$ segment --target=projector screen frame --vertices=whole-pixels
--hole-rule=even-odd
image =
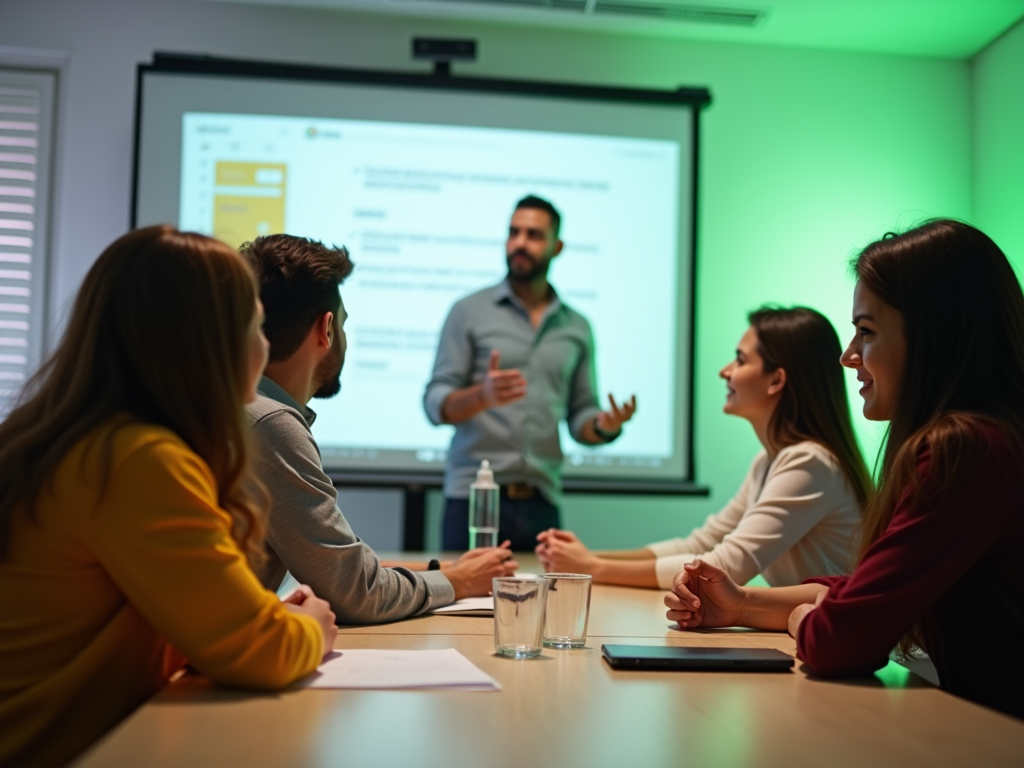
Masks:
[[[149,73],[222,76],[256,79],[289,80],[443,90],[688,107],[692,109],[690,215],[689,316],[679,318],[687,323],[689,362],[679,361],[679,375],[689,379],[689,396],[684,404],[689,429],[683,437],[686,447],[685,478],[664,480],[608,479],[563,477],[562,484],[565,492],[642,495],[709,496],[709,488],[697,484],[694,451],[694,381],[698,214],[700,112],[712,102],[709,89],[701,87],[680,87],[674,90],[633,88],[430,73],[372,70],[227,58],[183,53],[154,52],[152,62],[137,65],[130,224],[134,230],[137,220],[144,77]],[[422,547],[423,499],[424,490],[442,487],[443,471],[435,469],[422,472],[387,470],[328,470],[327,474],[335,484],[350,487],[397,487],[406,489],[406,549]]]

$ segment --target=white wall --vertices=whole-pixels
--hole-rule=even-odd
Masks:
[[[724,502],[738,484],[758,444],[746,423],[721,415],[722,388],[715,375],[744,329],[745,313],[765,301],[812,304],[845,329],[851,288],[842,267],[853,249],[897,224],[939,214],[970,218],[970,162],[969,71],[963,62],[600,35],[483,24],[345,15],[335,12],[168,0],[1,0],[0,45],[63,50],[69,53],[58,152],[60,167],[55,186],[59,207],[53,262],[54,312],[61,311],[99,251],[128,227],[135,65],[161,50],[387,69],[417,69],[408,54],[412,35],[470,35],[480,40],[480,61],[464,71],[486,75],[649,87],[710,86],[715,102],[705,115],[698,288],[696,416],[698,480],[712,486],[712,498],[700,501],[574,496],[566,503],[566,521],[595,546],[632,545],[682,532]],[[864,438],[872,444],[874,432],[861,425]]]

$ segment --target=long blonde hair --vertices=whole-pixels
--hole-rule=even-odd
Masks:
[[[257,291],[253,272],[236,251],[214,239],[165,226],[154,226],[130,232],[109,245],[90,269],[78,294],[62,342],[22,391],[21,402],[0,425],[0,559],[7,557],[12,516],[21,509],[33,519],[39,496],[47,490],[61,461],[77,443],[103,425],[118,420],[159,424],[174,432],[207,463],[217,481],[218,502],[233,517],[233,536],[254,565],[263,559],[264,501],[257,501],[242,487],[247,470],[248,432],[242,396],[249,370],[247,335],[256,305]],[[109,482],[112,429],[106,442],[100,488]]]

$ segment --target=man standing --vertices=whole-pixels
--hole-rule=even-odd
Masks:
[[[446,499],[443,535],[444,550],[465,549],[468,543],[468,493],[481,460],[488,458],[502,487],[499,538],[511,540],[513,550],[534,550],[538,532],[559,526],[562,455],[557,428],[564,417],[575,441],[596,446],[616,439],[636,409],[635,397],[619,406],[609,394],[610,411],[601,411],[596,394],[593,336],[587,319],[564,304],[548,281],[549,264],[561,252],[560,215],[550,202],[531,195],[519,201],[511,219],[506,247],[508,274],[504,282],[463,298],[454,305],[443,327],[433,372],[424,396],[425,411],[434,424],[455,424],[456,430],[448,455],[444,488]]]
[[[310,585],[316,594],[329,601],[339,623],[380,623],[416,615],[463,597],[490,594],[492,577],[511,574],[516,566],[504,547],[475,550],[451,564],[432,561],[427,571],[414,564],[385,568],[371,549],[355,535],[337,505],[337,492],[322,467],[319,450],[310,429],[316,414],[306,406],[311,398],[328,398],[338,394],[346,347],[344,325],[346,314],[338,288],[354,268],[345,248],[328,248],[316,241],[285,235],[271,235],[243,245],[241,250],[256,272],[265,315],[264,331],[270,343],[270,356],[254,402],[246,406],[257,442],[256,475],[269,490],[272,502],[267,537],[268,560],[258,574],[265,586],[277,590],[289,570],[299,582]]]

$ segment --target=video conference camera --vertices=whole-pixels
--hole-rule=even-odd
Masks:
[[[448,76],[451,71],[450,66],[452,61],[475,61],[477,57],[477,41],[472,39],[412,38],[412,57],[417,60],[426,60],[434,62],[434,74],[440,76]]]

